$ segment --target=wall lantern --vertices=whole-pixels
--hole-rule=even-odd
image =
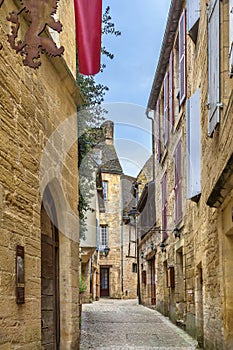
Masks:
[[[104,250],[104,254],[106,258],[107,257],[109,253],[110,249],[108,246],[105,246]]]
[[[166,245],[163,241],[161,244],[160,242],[160,247],[162,252],[166,252],[166,248],[167,244]]]
[[[176,227],[175,226],[173,233],[174,233],[174,237],[177,238],[177,237],[180,238],[180,233],[178,228]]]
[[[142,250],[140,254],[141,258],[142,260],[144,257],[144,252]]]

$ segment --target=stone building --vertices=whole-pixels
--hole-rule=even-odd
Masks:
[[[106,121],[102,126],[104,133],[104,141],[97,146],[101,162],[101,170],[103,191],[104,207],[104,212],[99,213],[98,225],[97,229],[98,233],[98,240],[97,244],[99,257],[98,263],[99,265],[100,287],[99,297],[123,298],[121,297],[132,298],[136,297],[136,289],[137,279],[133,264],[135,264],[135,257],[131,255],[127,257],[128,252],[129,234],[130,229],[128,224],[124,224],[123,216],[128,206],[132,199],[130,193],[132,185],[132,178],[128,177],[124,175],[114,146],[114,124],[110,121]]]
[[[7,37],[11,30],[12,23],[6,20],[10,13],[19,11],[17,2],[10,0],[0,2],[1,23],[0,28],[0,40],[1,44],[0,57],[0,116],[1,120],[0,129],[0,340],[0,349],[77,349],[79,341],[79,240],[77,218],[78,195],[77,176],[77,106],[82,100],[76,81],[76,54],[75,31],[70,29],[75,27],[73,5],[65,0],[60,0],[57,14],[64,26],[59,38],[60,44],[66,48],[63,57],[50,57],[43,51],[40,58],[41,66],[36,70],[24,65],[22,56],[16,53],[9,44]],[[28,29],[28,18],[23,11],[20,15],[20,35]],[[48,32],[42,34],[44,42],[53,45]],[[30,54],[23,59],[29,60]],[[32,62],[38,62],[38,58]]]
[[[172,0],[153,84],[148,103],[148,112],[153,110],[155,126],[155,145],[157,161],[155,167],[156,195],[156,228],[160,233],[154,243],[157,247],[156,260],[156,308],[182,327],[189,333],[194,336],[205,349],[232,349],[233,345],[232,322],[233,316],[232,283],[229,270],[232,266],[232,238],[233,226],[232,213],[233,175],[232,153],[233,149],[232,106],[233,91],[232,70],[232,1],[217,0],[203,1],[184,1]]]

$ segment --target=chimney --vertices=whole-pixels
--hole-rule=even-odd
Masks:
[[[108,120],[109,121],[104,122],[102,125],[104,135],[106,144],[111,144],[111,145],[113,144],[114,132],[114,123],[112,121]]]

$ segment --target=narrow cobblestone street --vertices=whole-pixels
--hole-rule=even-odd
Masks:
[[[120,349],[124,350],[131,349],[143,349],[147,350],[151,349],[168,350],[190,350],[197,349],[197,342],[188,335],[182,330],[174,325],[165,317],[156,311],[137,304],[137,300],[121,300],[101,299],[100,301],[89,304],[84,304],[82,313],[81,350],[94,349],[100,349],[104,350],[115,349]]]

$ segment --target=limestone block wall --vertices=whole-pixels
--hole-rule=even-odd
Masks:
[[[99,265],[106,265],[110,266],[110,274],[109,287],[110,297],[115,298],[121,298],[122,293],[121,290],[121,283],[122,279],[121,270],[122,263],[121,252],[121,212],[122,208],[121,197],[121,188],[120,175],[111,173],[102,173],[102,180],[108,182],[108,199],[105,203],[105,213],[100,213],[99,220],[99,225],[107,225],[108,229],[108,244],[110,251],[107,257],[100,255]]]
[[[40,349],[41,341],[41,199],[39,175],[41,157],[47,141],[55,129],[68,117],[76,114],[76,107],[79,102],[79,92],[71,72],[75,75],[75,46],[74,33],[70,29],[70,24],[73,20],[73,8],[65,2],[61,0],[61,20],[64,24],[61,42],[67,49],[65,56],[67,66],[64,59],[41,56],[42,66],[36,71],[22,65],[22,57],[14,52],[7,41],[7,34],[10,30],[10,25],[8,21],[1,21],[0,39],[4,47],[0,52],[0,136],[0,204],[1,212],[0,230],[1,234],[0,243],[0,296],[0,346],[7,349]],[[79,264],[78,255],[79,249],[77,239],[73,241],[69,238],[72,230],[73,237],[78,237],[78,227],[71,227],[65,213],[59,207],[59,192],[66,197],[73,212],[77,214],[78,194],[77,179],[77,146],[76,142],[68,152],[62,168],[62,181],[58,187],[56,180],[51,187],[53,195],[58,198],[57,212],[60,220],[67,223],[67,232],[60,232],[59,236],[60,246],[60,257],[61,343],[62,349],[69,349],[78,344],[78,271]],[[17,305],[15,299],[15,253],[16,245],[21,245],[25,247],[25,304]],[[15,2],[6,0],[0,10],[2,18],[6,18],[9,12],[15,9]],[[56,143],[54,149],[56,153]]]
[[[223,202],[217,209],[207,205],[210,194],[217,190],[216,185],[222,174],[232,154],[233,149],[232,114],[232,91],[233,83],[228,74],[229,30],[229,1],[220,1],[220,101],[223,105],[220,111],[220,122],[211,138],[208,135],[208,110],[206,106],[208,99],[208,40],[206,2],[200,0],[200,17],[198,33],[198,39],[196,44],[187,36],[186,52],[187,94],[187,100],[199,87],[201,92],[200,102],[201,154],[201,195],[197,202],[188,200],[186,194],[186,144],[187,140],[186,109],[185,105],[179,110],[175,104],[175,118],[174,131],[170,132],[169,141],[167,149],[162,147],[162,156],[159,164],[155,166],[156,178],[156,199],[157,226],[162,227],[162,198],[161,181],[163,174],[167,172],[167,218],[168,236],[165,242],[166,246],[166,251],[162,253],[160,248],[157,253],[157,309],[168,316],[175,322],[185,325],[187,331],[198,339],[201,345],[206,349],[230,349],[233,345],[231,328],[232,324],[230,315],[232,310],[232,299],[227,291],[233,286],[229,281],[229,267],[231,263],[232,246],[231,231],[223,228],[230,223],[230,213],[226,214],[232,204],[232,181],[231,176],[222,186]],[[182,220],[178,224],[180,238],[175,238],[172,231],[177,224],[174,219],[174,149],[179,139],[182,139]],[[167,286],[168,278],[167,271],[170,266],[175,268],[175,283],[173,288]],[[163,88],[162,84],[160,95],[162,101]],[[177,82],[175,81],[175,92],[177,87]],[[174,44],[177,40],[175,35]],[[163,235],[161,231],[161,241]],[[157,117],[155,113],[155,121]]]
[[[136,249],[136,244],[131,242],[129,248],[129,225],[123,225],[123,238],[124,242],[123,247],[123,253],[122,251],[123,257],[123,298],[126,299],[133,299],[137,298],[137,269],[136,267],[137,263],[136,254],[135,247]],[[132,241],[134,238],[135,240],[135,236],[131,236]]]

